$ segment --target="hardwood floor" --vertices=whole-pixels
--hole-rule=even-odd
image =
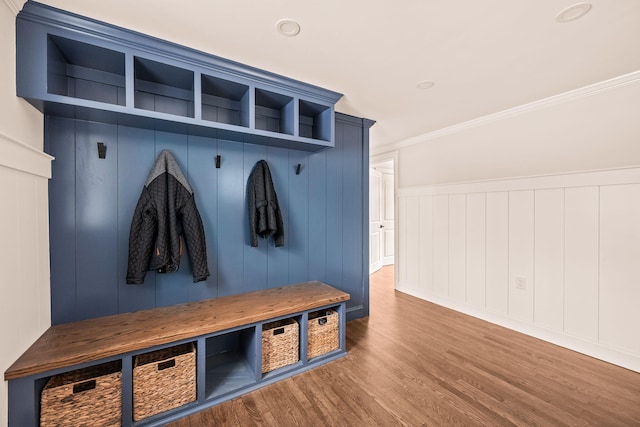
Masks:
[[[409,296],[393,290],[393,267],[385,267],[371,276],[371,316],[347,323],[347,357],[172,423],[172,427],[221,426],[396,426],[472,426],[476,425],[559,426],[572,425],[589,426],[640,426],[640,374],[562,348]]]

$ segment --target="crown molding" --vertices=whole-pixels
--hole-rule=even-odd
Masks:
[[[453,134],[458,133],[462,131],[520,115],[586,97],[591,96],[623,86],[639,82],[640,80],[640,70],[591,85],[559,94],[526,104],[499,112],[419,135],[378,147],[372,148],[372,155],[377,155],[386,153]]]
[[[17,15],[21,8],[23,2],[19,0],[3,0],[4,3],[7,7],[13,14],[15,16]]]

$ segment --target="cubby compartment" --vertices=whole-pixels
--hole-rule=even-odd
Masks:
[[[124,106],[126,102],[125,91],[125,55],[120,52],[53,35],[47,35],[47,93],[83,99]]]
[[[192,118],[194,117],[194,72],[167,64],[139,57],[134,57],[134,87],[135,93],[134,100],[135,108]]]
[[[206,386],[205,391],[207,398],[214,398],[243,388],[256,382],[256,351],[255,326],[206,338]]]
[[[294,99],[288,96],[256,88],[255,93],[255,129],[291,135],[294,135]]]
[[[209,121],[246,127],[249,127],[250,117],[250,95],[249,86],[234,82],[203,74],[201,78],[202,102],[202,119]]]
[[[330,107],[303,100],[299,100],[299,136],[309,138],[326,141],[331,141],[331,130],[332,116]]]

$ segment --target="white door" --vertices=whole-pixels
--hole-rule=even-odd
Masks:
[[[370,191],[369,202],[370,224],[370,236],[369,240],[370,244],[369,258],[370,262],[370,274],[381,268],[382,264],[382,254],[383,248],[381,231],[384,227],[382,224],[381,210],[382,202],[382,174],[376,170],[370,169],[370,180],[369,185]]]
[[[381,257],[382,265],[389,265],[394,264],[394,175],[391,173],[386,173],[382,172],[382,189],[381,194],[382,198],[381,209],[381,243],[382,253]]]

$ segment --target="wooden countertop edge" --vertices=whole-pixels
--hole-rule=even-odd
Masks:
[[[223,297],[127,313],[52,326],[44,332],[23,355],[4,372],[5,381],[13,380],[57,369],[137,351],[178,341],[214,333],[287,315],[310,310],[349,300],[351,295],[321,282],[307,282],[297,284]],[[216,322],[212,324],[196,326],[165,335],[155,335],[145,340],[127,341],[110,345],[103,341],[103,346],[90,351],[74,351],[62,356],[53,357],[45,362],[37,360],[51,343],[59,345],[78,343],[65,337],[60,339],[60,333],[67,333],[75,327],[80,329],[88,325],[99,327],[104,323],[112,327],[117,326],[119,319],[124,325],[138,318],[177,312],[193,306],[199,307],[204,310],[208,305],[219,306],[228,301],[237,304],[243,300],[261,296],[265,299],[270,294],[291,291],[298,291],[304,287],[314,287],[320,290],[324,289],[328,294],[319,299],[288,307],[255,313]],[[35,352],[36,361],[31,360]],[[162,326],[153,329],[163,330]],[[68,343],[60,341],[68,339]],[[97,339],[93,344],[101,342]]]

